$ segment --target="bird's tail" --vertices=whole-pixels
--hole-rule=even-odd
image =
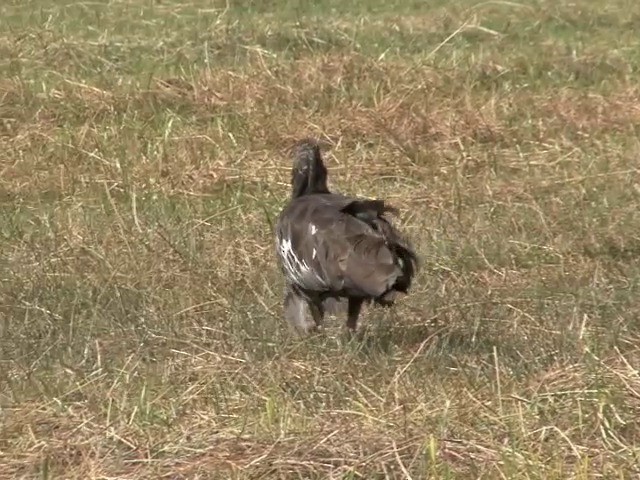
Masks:
[[[383,226],[383,236],[388,247],[395,256],[397,264],[401,271],[401,273],[389,290],[382,295],[378,301],[382,305],[391,305],[394,301],[400,292],[406,294],[411,286],[414,277],[417,271],[419,261],[415,252],[405,239],[401,237],[395,228],[382,219]]]

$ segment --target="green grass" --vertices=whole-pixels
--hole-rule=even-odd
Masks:
[[[640,473],[640,324],[640,198],[638,129],[640,125],[640,9],[632,1],[432,2],[236,2],[47,2],[34,0],[0,5],[0,326],[0,478],[369,478],[521,478],[544,479],[631,478]],[[284,151],[295,140],[312,134],[333,144],[327,157],[332,187],[343,192],[387,198],[402,210],[399,223],[418,249],[423,265],[413,291],[391,311],[367,310],[362,318],[362,339],[346,343],[341,319],[332,319],[323,335],[303,340],[291,337],[282,318],[282,277],[275,263],[271,225],[287,198],[290,162]]]

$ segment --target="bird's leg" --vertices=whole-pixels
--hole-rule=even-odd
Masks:
[[[316,329],[318,324],[311,311],[309,302],[304,298],[288,286],[285,288],[284,307],[284,316],[289,325],[294,331],[300,335],[305,335]]]
[[[348,298],[348,306],[347,327],[351,332],[355,332],[359,315],[362,307],[363,299],[359,298]]]
[[[325,311],[323,303],[318,299],[313,299],[308,302],[308,306],[312,317],[316,325],[316,327],[320,327],[323,323]]]

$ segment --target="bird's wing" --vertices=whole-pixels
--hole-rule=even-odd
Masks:
[[[342,279],[344,289],[354,293],[377,297],[393,285],[400,272],[393,253],[386,242],[382,232],[358,215],[341,212],[332,229],[331,236],[338,238],[338,242],[327,242],[328,263],[338,270],[338,277]]]

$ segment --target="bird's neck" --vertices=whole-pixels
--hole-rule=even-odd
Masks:
[[[330,193],[327,186],[326,179],[305,175],[307,176],[296,176],[293,183],[292,194],[292,199],[306,195],[324,193]]]

